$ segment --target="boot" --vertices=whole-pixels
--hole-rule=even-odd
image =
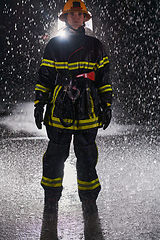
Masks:
[[[96,201],[89,200],[87,201],[82,201],[82,209],[84,214],[93,214],[98,213],[98,209],[96,203]]]
[[[45,190],[45,198],[44,203],[45,201],[44,208],[44,213],[54,214],[57,215],[58,213],[58,201],[56,197],[52,195],[54,194],[50,191]]]

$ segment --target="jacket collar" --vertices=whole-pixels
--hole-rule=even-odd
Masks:
[[[65,33],[68,35],[76,35],[74,36],[79,35],[85,35],[85,30],[83,26],[82,26],[80,27],[79,27],[77,31],[72,30],[70,27],[68,27],[65,29]]]

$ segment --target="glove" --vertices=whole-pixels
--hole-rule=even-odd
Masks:
[[[39,102],[39,104],[38,102],[35,106],[34,114],[35,120],[36,125],[38,129],[42,129],[43,115],[44,109],[44,105]]]
[[[109,126],[112,116],[112,111],[110,107],[106,107],[108,108],[104,108],[102,112],[102,122],[103,130],[104,130]]]

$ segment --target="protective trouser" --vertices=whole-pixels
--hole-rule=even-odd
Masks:
[[[53,198],[58,201],[60,198],[62,190],[63,189],[62,184],[64,172],[64,163],[67,158],[69,154],[69,145],[62,145],[54,143],[52,140],[50,140],[48,146],[47,150],[44,155],[43,158],[43,174],[41,182],[41,184],[46,191],[45,196],[49,196]]]
[[[74,149],[77,160],[76,166],[77,170],[78,193],[81,201],[93,200],[94,202],[98,196],[101,187],[99,181],[95,168],[97,163],[98,157],[98,152],[95,140],[97,133],[97,128],[89,131],[78,131],[74,133],[74,140],[73,138]],[[43,174],[41,182],[42,187],[47,191],[51,193],[50,194],[54,199],[59,200],[61,196],[62,188],[63,190],[62,184],[64,172],[64,163],[69,155],[69,150],[72,137],[72,133],[61,130],[57,130],[56,128],[50,126],[46,126],[48,136],[50,141],[49,142],[47,150],[43,157]]]
[[[74,145],[75,154],[77,158],[77,165],[76,163],[77,171],[77,176],[78,188],[79,196],[81,201],[87,201],[89,200],[94,201],[97,199],[99,191],[100,191],[100,184],[95,167],[96,167],[97,162],[98,158],[98,152],[97,147],[95,143],[91,144],[93,145],[85,146],[80,146]]]

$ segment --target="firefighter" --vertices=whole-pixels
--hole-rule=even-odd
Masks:
[[[73,135],[73,140],[75,155],[77,160],[76,164],[77,174],[78,193],[82,206],[84,212],[92,213],[97,211],[96,200],[100,191],[101,187],[96,170],[96,166],[98,158],[98,151],[95,141],[98,128],[106,129],[111,121],[112,88],[109,82],[109,60],[105,53],[101,42],[97,39],[93,37],[85,35],[85,22],[90,21],[91,15],[87,10],[83,1],[79,0],[68,0],[65,4],[62,12],[59,17],[60,20],[66,23],[65,35],[52,38],[46,46],[43,59],[39,71],[39,79],[35,88],[36,95],[34,116],[38,129],[42,129],[42,122],[44,122],[49,140],[48,146],[43,158],[43,174],[41,184],[44,189],[45,195],[45,210],[51,212],[58,208],[58,204],[63,188],[62,184],[64,171],[64,163],[69,155],[70,144]],[[46,112],[43,120],[43,113],[46,104]]]

